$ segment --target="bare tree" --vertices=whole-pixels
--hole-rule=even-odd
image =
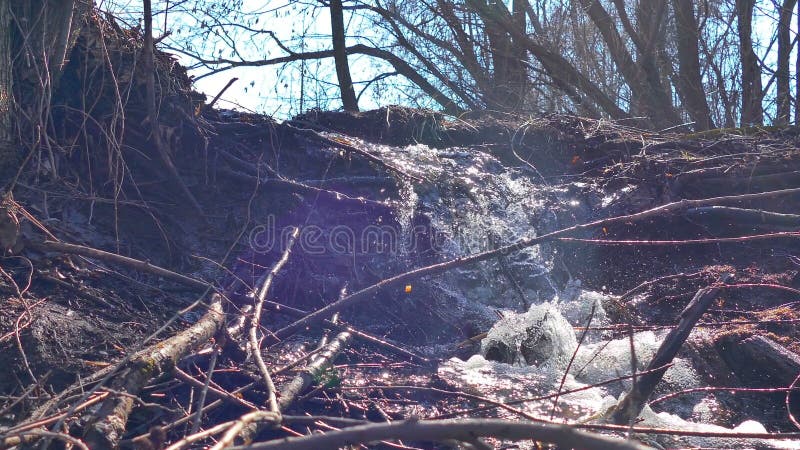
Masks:
[[[800,125],[800,51],[798,51],[796,56],[795,65],[795,101],[794,105],[795,119],[795,125]],[[797,26],[800,27],[800,6],[798,6],[799,9],[797,15]]]
[[[741,101],[741,125],[757,125],[763,123],[763,93],[759,61],[753,47],[752,36],[752,25],[755,0],[736,0],[735,4],[740,52],[741,76],[741,90],[742,94]]]
[[[342,0],[330,0],[329,11],[330,9],[333,50],[337,75],[343,106],[346,111],[359,111],[358,103],[353,86],[347,55],[345,35],[343,8]]]
[[[223,17],[237,15],[235,2],[223,3],[224,7],[198,8],[204,0],[184,2],[180,8],[197,17],[207,36],[217,36],[214,50],[197,48],[197,36],[172,40],[170,47],[196,59],[208,72],[201,77],[235,67],[277,65],[285,68],[294,63],[334,57],[336,72],[318,83],[317,89],[337,89],[345,109],[356,110],[356,100],[370,87],[387,87],[421,106],[435,106],[454,116],[466,110],[487,109],[526,113],[565,112],[619,119],[634,119],[636,124],[658,129],[689,123],[695,129],[763,123],[769,85],[762,87],[762,72],[775,72],[778,123],[783,122],[792,89],[788,81],[788,61],[792,45],[786,38],[795,0],[782,0],[778,63],[775,68],[766,67],[764,55],[755,53],[753,38],[754,0],[715,1],[669,0],[580,0],[574,3],[555,0],[514,0],[508,3],[485,0],[354,0],[350,3],[299,4],[298,8],[321,9],[332,15],[332,35],[285,39],[268,30],[258,28],[241,16],[237,24]],[[271,42],[275,51],[266,57],[250,58],[242,53],[239,42]],[[366,78],[362,70],[351,71],[353,64],[379,71]],[[353,44],[344,46],[344,23]],[[247,32],[247,40],[236,37]]]
[[[714,127],[703,84],[702,70],[700,62],[699,45],[700,34],[692,0],[672,0],[673,8],[675,13],[676,35],[679,71],[677,86],[681,95],[682,101],[688,114],[695,124],[695,130],[706,130]]]
[[[778,39],[776,81],[777,82],[776,97],[777,109],[776,113],[775,124],[784,125],[788,124],[790,120],[791,99],[790,96],[790,58],[793,45],[791,37],[791,33],[790,26],[794,8],[798,0],[783,0],[779,9],[779,20],[777,29]]]
[[[11,107],[13,90],[11,32],[11,13],[9,0],[0,0],[0,175],[5,183],[11,169],[16,165],[16,153],[14,138]]]

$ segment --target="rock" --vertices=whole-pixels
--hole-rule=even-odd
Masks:
[[[768,337],[761,335],[754,336],[742,339],[741,336],[728,334],[719,337],[714,344],[727,364],[741,380],[750,386],[765,387],[782,387],[789,386],[800,371],[800,357]]]

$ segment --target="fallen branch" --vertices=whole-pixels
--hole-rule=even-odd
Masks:
[[[257,336],[257,330],[259,326],[264,303],[268,292],[275,277],[288,260],[292,249],[296,240],[299,235],[299,228],[294,227],[291,233],[289,241],[283,254],[279,260],[275,263],[270,271],[267,275],[259,291],[254,303],[254,309],[249,326],[248,332],[250,351],[255,361],[267,389],[268,401],[270,411],[279,415],[279,409],[276,398],[276,390],[270,374],[263,359]]]
[[[347,331],[339,333],[332,341],[328,342],[327,334],[322,337],[318,346],[319,351],[309,358],[309,362],[290,382],[281,389],[278,411],[283,412],[289,409],[299,396],[316,383],[320,383],[326,370],[330,367],[341,352],[348,347],[352,340],[352,335]],[[262,421],[254,421],[240,430],[241,441],[247,444],[251,443],[254,438],[270,423]],[[338,317],[334,316],[330,321],[334,323],[338,323]],[[341,290],[341,296],[345,293],[345,289]]]
[[[310,360],[310,362],[285,386],[281,390],[281,397],[279,407],[281,411],[287,410],[296,400],[299,395],[303,393],[311,386],[315,383],[318,383],[325,371],[330,367],[341,352],[347,348],[352,340],[352,335],[347,332],[340,333],[324,347],[322,351]]]
[[[210,284],[201,280],[183,275],[161,267],[151,264],[148,262],[93,248],[80,245],[51,241],[39,242],[27,242],[25,245],[36,250],[79,255],[125,266],[141,271],[151,273],[176,282],[195,288],[203,290],[209,288]]]
[[[281,420],[281,416],[280,412],[266,411],[254,411],[244,415],[234,422],[227,430],[223,436],[210,450],[221,450],[231,445],[239,434],[244,428],[254,424],[268,423],[274,426],[280,424]]]
[[[552,241],[566,234],[619,222],[631,222],[661,214],[690,208],[722,203],[739,202],[800,193],[800,187],[775,191],[691,200],[686,199],[662,205],[643,211],[627,215],[611,217],[573,226],[548,233],[540,236],[524,238],[512,244],[491,250],[416,269],[381,281],[334,302],[283,328],[274,333],[275,338],[282,339],[310,325],[321,321],[344,309],[371,298],[381,290],[405,284],[418,278],[437,274],[456,268],[508,254],[539,244]]]
[[[340,320],[335,323],[329,319],[326,319],[322,322],[327,326],[342,332],[346,331],[354,336],[355,338],[389,351],[395,354],[423,364],[430,364],[431,360],[383,339],[357,329]],[[306,311],[302,310],[270,301],[266,301],[264,305],[270,307],[273,311],[295,317],[301,318],[310,314]]]
[[[175,336],[151,346],[132,358],[126,369],[113,380],[112,385],[113,390],[122,393],[106,400],[89,422],[85,436],[85,441],[92,450],[116,449],[125,430],[128,417],[134,406],[135,397],[152,378],[171,371],[181,357],[213,337],[225,326],[225,317],[222,306],[222,296],[213,293],[208,310],[194,325]]]
[[[789,227],[794,229],[800,225],[800,215],[792,214],[779,213],[761,210],[719,206],[706,206],[687,210],[686,214],[694,217],[694,219],[705,218],[723,221],[726,223],[734,222],[738,224],[749,225],[760,225],[778,227]]]
[[[670,364],[681,348],[697,322],[709,307],[719,291],[719,287],[716,286],[700,289],[681,313],[678,325],[669,332],[645,370],[650,370]],[[653,371],[636,378],[629,393],[617,404],[611,416],[612,421],[619,425],[631,423],[641,412],[657,385],[662,379],[666,369]],[[728,281],[731,275],[724,275],[722,279],[723,283]]]
[[[223,167],[218,169],[219,173],[241,180],[245,180],[258,183],[259,186],[275,186],[289,189],[298,193],[307,193],[317,195],[323,199],[339,202],[352,203],[358,206],[364,206],[368,205],[383,208],[390,208],[389,204],[365,198],[354,198],[342,193],[311,186],[288,179],[275,177],[267,178],[258,177],[248,174]]]
[[[20,445],[20,444],[34,441],[39,439],[43,435],[37,434],[28,434],[27,432],[33,430],[46,431],[45,427],[65,418],[68,413],[62,412],[53,416],[30,422],[26,422],[4,430],[1,438],[0,436],[0,449],[4,449]],[[107,392],[102,392],[85,402],[75,407],[72,413],[79,412],[105,399],[110,394]]]
[[[763,387],[787,386],[792,384],[796,376],[800,371],[800,355],[794,352],[767,336],[757,335],[744,338],[735,334],[727,334],[717,338],[714,345],[722,358],[739,379],[748,384]]]
[[[370,424],[351,427],[342,430],[293,438],[279,439],[237,448],[246,449],[313,450],[323,448],[337,448],[378,441],[396,439],[405,439],[413,441],[433,441],[454,440],[464,442],[472,442],[478,437],[495,437],[499,439],[518,440],[531,440],[556,444],[559,448],[580,448],[586,450],[642,450],[651,448],[633,441],[609,437],[577,430],[571,426],[520,422],[495,419],[472,419],[470,420],[454,420],[426,421],[412,420]]]
[[[219,424],[207,429],[184,437],[180,440],[168,446],[163,450],[180,450],[190,445],[195,442],[202,440],[219,433],[223,432],[234,424],[232,420],[231,422],[226,422]]]
[[[664,246],[671,245],[673,246],[740,242],[775,239],[786,238],[800,238],[800,232],[796,231],[790,232],[780,232],[764,234],[731,237],[711,238],[690,239],[678,240],[629,240],[597,239],[562,237],[556,239],[563,242],[577,242],[601,245],[623,245],[646,246]]]

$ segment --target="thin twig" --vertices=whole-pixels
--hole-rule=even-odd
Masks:
[[[740,242],[786,238],[800,238],[800,232],[793,231],[791,232],[780,232],[764,234],[742,236],[714,238],[687,239],[679,240],[624,240],[602,239],[578,238],[562,237],[556,239],[564,242],[577,242],[601,245],[625,245],[646,246],[689,245]]]
[[[678,326],[672,329],[665,338],[648,365],[647,369],[663,366],[671,362],[675,357],[697,322],[708,308],[720,290],[716,285],[698,290],[694,297],[681,313]],[[655,388],[662,378],[666,370],[651,373],[634,380],[632,388],[616,407],[611,416],[614,423],[619,424],[631,424],[639,414]],[[731,274],[723,274],[720,282],[725,283],[731,278]],[[633,332],[631,328],[631,343]],[[632,361],[634,355],[632,349]]]
[[[592,305],[587,324],[580,336],[576,348],[572,354],[568,364],[565,369],[557,390],[557,394],[554,399],[551,411],[550,420],[553,420],[558,404],[559,394],[563,388],[565,382],[568,374],[573,364],[579,350],[588,332],[590,326],[595,314],[597,304],[595,301]]]
[[[412,270],[383,280],[332,303],[275,332],[273,338],[282,339],[293,334],[307,326],[321,321],[344,309],[374,297],[377,293],[384,289],[401,285],[424,276],[430,276],[456,268],[494,258],[498,256],[512,253],[532,246],[551,241],[570,233],[619,222],[631,222],[658,215],[694,207],[723,203],[739,202],[800,193],[800,187],[782,190],[691,200],[686,199],[662,205],[636,213],[597,220],[565,228],[539,236],[523,238],[512,244],[495,249]]]
[[[796,428],[800,429],[800,423],[792,412],[791,410],[790,399],[792,392],[796,387],[800,381],[800,373],[797,376],[789,386],[785,398],[785,404],[787,412],[788,417],[791,422]]]
[[[195,420],[191,429],[190,434],[194,434],[199,431],[203,415],[202,411],[205,404],[206,397],[209,390],[209,386],[216,364],[219,353],[219,349],[215,344],[213,347],[212,353],[208,367],[208,371],[205,382],[202,387],[200,392],[200,396],[197,403],[197,410]]]
[[[85,246],[52,241],[47,240],[42,242],[28,242],[26,245],[37,250],[80,255],[130,267],[138,270],[151,273],[183,284],[198,289],[206,289],[212,285],[201,280],[183,275],[150,263],[148,262]]]
[[[281,417],[280,412],[274,411],[255,411],[242,416],[229,427],[223,436],[210,450],[221,450],[231,445],[239,434],[243,428],[253,423],[267,422],[276,425],[281,424]]]
[[[202,318],[190,327],[178,334],[162,342],[157,343],[133,357],[129,366],[130,370],[122,373],[112,385],[117,390],[130,395],[118,396],[106,400],[96,413],[87,428],[86,441],[93,450],[116,448],[125,430],[128,417],[134,405],[133,399],[152,377],[157,376],[175,366],[176,362],[190,350],[208,341],[225,325],[225,316],[222,306],[222,296],[213,293],[209,309]]]

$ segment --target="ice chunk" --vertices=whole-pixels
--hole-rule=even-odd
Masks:
[[[517,314],[511,313],[494,325],[481,344],[481,352],[487,359],[512,364],[565,366],[577,347],[577,342],[574,331],[571,325],[553,305],[547,304],[533,305],[525,314]]]

